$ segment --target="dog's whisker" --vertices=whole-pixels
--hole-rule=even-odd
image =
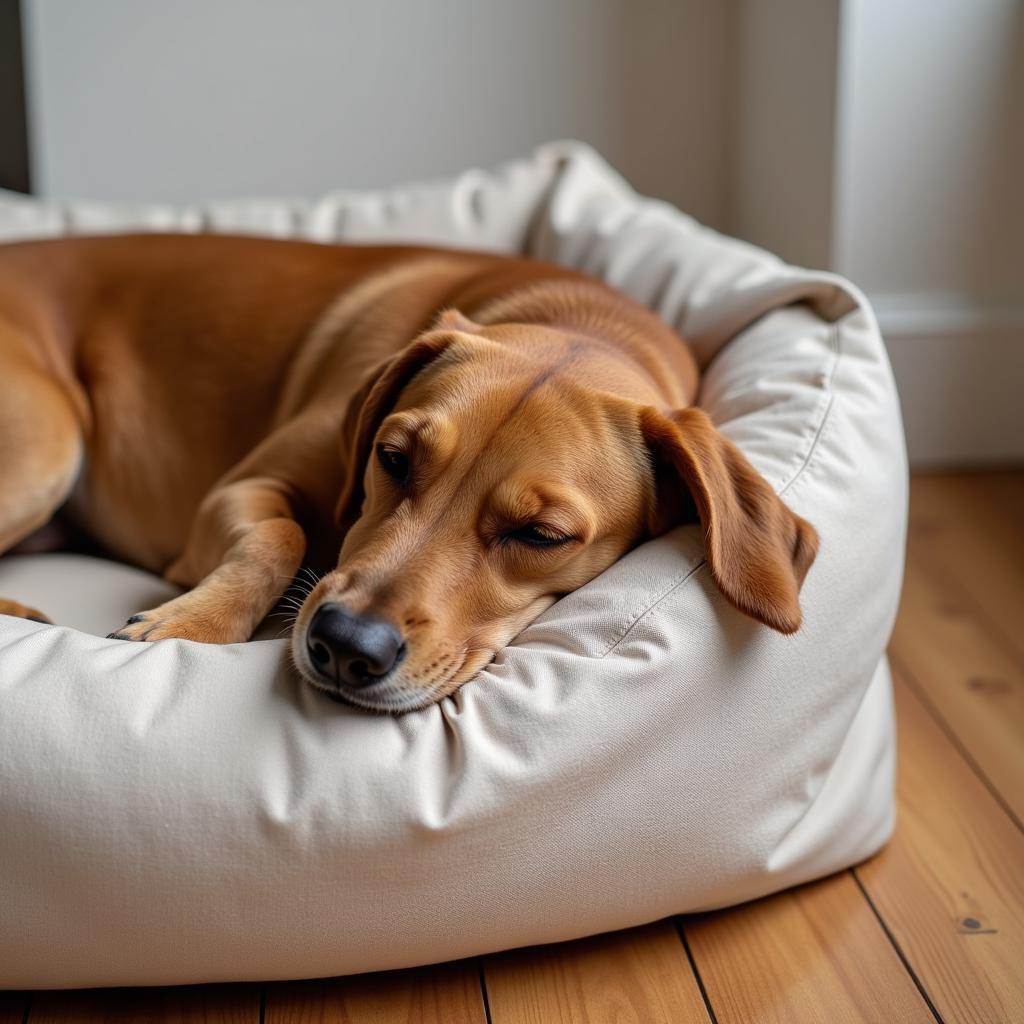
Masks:
[[[293,586],[308,595],[312,590],[320,581],[321,577],[311,569],[303,566],[299,573],[294,577]]]

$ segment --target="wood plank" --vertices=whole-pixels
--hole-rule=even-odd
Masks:
[[[487,1024],[478,961],[464,960],[428,967],[339,978],[269,984],[266,988],[265,1024],[431,1024]]]
[[[27,1009],[29,1005],[30,993],[19,991],[0,991],[0,1024],[22,1024]]]
[[[967,598],[983,611],[1019,661],[1024,661],[1024,585],[1024,536],[1012,511],[1016,504],[999,498],[1000,490],[1014,489],[1013,481],[979,481],[969,475],[957,477],[923,475],[914,479],[911,492],[910,523],[910,550],[912,559],[921,559],[955,583]]]
[[[1001,510],[1002,517],[1005,521],[1018,524],[1024,521],[1024,471],[1017,469],[1008,471],[995,471],[978,474],[959,474],[958,479],[963,483],[976,481],[992,507]]]
[[[683,926],[696,966],[719,1024],[801,1024],[834,1024],[875,1024],[880,1021],[933,1024],[934,1018],[849,871],[733,909],[683,919]]]
[[[632,1024],[706,1024],[710,1019],[674,923],[666,920],[647,926],[562,944],[510,951],[485,958],[484,969],[492,1024]]]
[[[258,1024],[260,1017],[260,994],[258,984],[206,985],[171,987],[74,990],[38,992],[34,994],[29,1019],[32,1024]]]
[[[1024,837],[897,671],[896,697],[900,754],[898,788],[900,819],[894,838],[878,856],[854,870],[908,962],[944,1020],[978,1024],[1024,1020],[1024,986],[1021,982],[1024,942]]]
[[[984,540],[995,540],[1001,550],[1021,557],[1024,553],[1024,540],[1017,525],[1024,519],[1024,472],[937,473],[913,474],[911,485],[911,518],[916,526],[938,517],[949,527],[978,535]]]
[[[911,542],[902,598],[891,647],[893,658],[916,689],[922,692],[1019,820],[1024,818],[1024,671],[985,618],[954,582],[943,577]]]

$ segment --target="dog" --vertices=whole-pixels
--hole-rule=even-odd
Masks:
[[[700,519],[711,577],[731,604],[771,628],[789,634],[801,626],[798,592],[819,546],[815,529],[792,511],[694,403],[700,378],[685,342],[651,312],[589,276],[527,259],[441,249],[327,245],[211,235],[72,237],[0,246],[0,554],[31,536],[58,512],[113,556],[158,573],[187,592],[129,618],[111,637],[141,643],[173,638],[220,644],[246,641],[305,565],[324,572],[301,603],[290,643],[300,675],[329,695],[375,711],[403,713],[453,693],[555,600],[587,583],[636,545],[690,519]],[[47,621],[40,611],[5,599],[0,612]]]

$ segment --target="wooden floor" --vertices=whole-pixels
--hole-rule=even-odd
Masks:
[[[312,982],[78,992],[0,993],[0,1024],[95,1021],[227,1022],[387,1024],[491,1024],[715,1022],[722,1024],[878,1022],[1024,1022],[1024,499],[1024,472],[980,475],[920,475],[914,478],[906,587],[892,648],[899,728],[899,824],[893,841],[874,860],[820,882],[724,912],[665,920],[642,928],[553,947],[539,947],[409,971]]]

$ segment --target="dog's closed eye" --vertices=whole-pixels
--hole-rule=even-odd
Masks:
[[[401,486],[407,486],[411,480],[412,470],[412,463],[408,454],[400,449],[381,443],[376,446],[376,452],[379,463],[386,474],[395,482]]]
[[[535,547],[552,547],[564,545],[573,541],[574,537],[561,534],[542,524],[533,523],[523,526],[508,530],[502,534],[501,539],[502,544],[515,543],[523,544]]]

